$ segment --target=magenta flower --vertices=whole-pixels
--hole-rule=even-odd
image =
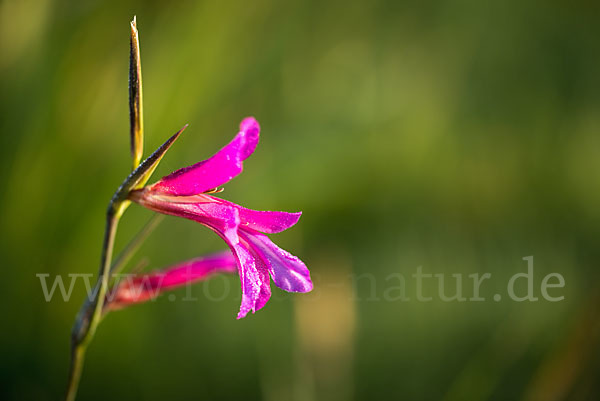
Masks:
[[[227,250],[219,253],[186,261],[164,270],[160,270],[149,273],[127,278],[119,282],[107,297],[104,310],[108,311],[120,309],[130,305],[147,301],[155,298],[163,292],[175,289],[182,286],[204,280],[215,274],[223,272],[233,272],[237,270],[236,260],[231,252]]]
[[[240,131],[232,141],[209,159],[171,173],[154,184],[130,193],[129,199],[149,209],[160,213],[182,217],[199,222],[216,232],[230,247],[236,260],[242,287],[242,301],[238,318],[245,317],[248,312],[259,310],[267,303],[271,295],[270,276],[279,288],[292,292],[310,292],[313,286],[309,271],[301,260],[275,245],[265,234],[278,233],[291,227],[300,219],[301,213],[293,213],[252,210],[210,195],[215,192],[216,188],[226,183],[243,171],[242,162],[252,154],[259,140],[260,127],[254,118],[250,117],[243,120],[240,126]]]

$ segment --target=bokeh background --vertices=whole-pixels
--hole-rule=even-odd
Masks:
[[[209,156],[233,137],[242,118],[253,114],[262,124],[262,141],[241,175],[226,186],[223,196],[247,207],[305,212],[297,227],[272,237],[277,244],[301,257],[312,270],[316,288],[310,295],[286,294],[277,289],[265,309],[238,322],[235,318],[240,299],[238,277],[222,276],[191,288],[196,301],[185,302],[186,291],[108,315],[89,349],[79,395],[81,400],[373,400],[590,400],[599,398],[600,350],[599,277],[600,245],[600,7],[595,1],[269,1],[118,1],[4,0],[0,1],[1,257],[0,303],[2,307],[0,399],[53,400],[62,397],[67,375],[70,328],[86,292],[79,281],[67,303],[59,295],[46,303],[37,274],[62,275],[97,272],[106,202],[129,171],[127,84],[130,19],[136,14],[141,38],[147,154],[187,122],[191,125],[165,158],[154,178]],[[212,231],[188,221],[167,217],[130,264],[155,269],[225,247]],[[412,275],[420,265],[424,273],[445,274],[448,295],[454,292],[451,274],[463,274],[463,295],[472,296],[469,274],[493,274],[480,290],[485,302],[442,302],[433,279],[423,289],[434,300],[417,303]],[[538,302],[513,302],[505,296],[509,277],[527,270],[523,257],[534,256],[534,291]],[[117,247],[121,249],[152,214],[131,206],[120,225]],[[540,298],[540,282],[548,273],[561,273],[566,286],[550,293],[566,297],[559,303]],[[399,273],[405,277],[408,302],[399,300]]]

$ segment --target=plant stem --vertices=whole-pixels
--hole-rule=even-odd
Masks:
[[[83,365],[85,352],[89,343],[93,337],[102,316],[102,311],[108,286],[114,242],[119,219],[121,215],[121,202],[111,202],[107,212],[106,226],[104,239],[98,280],[93,294],[93,299],[88,298],[82,306],[74,324],[71,335],[71,363],[66,398],[67,401],[73,401],[75,398]]]
[[[76,346],[72,349],[69,375],[67,391],[65,399],[67,401],[74,401],[77,393],[77,390],[82,370],[85,353],[85,347],[80,345]]]

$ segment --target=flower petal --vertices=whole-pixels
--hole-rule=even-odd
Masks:
[[[258,310],[264,306],[271,296],[270,275],[278,286],[285,290],[295,292],[307,292],[313,289],[309,271],[301,260],[274,245],[267,236],[258,232],[278,232],[284,230],[297,222],[302,213],[262,212],[244,208],[236,204],[205,194],[186,196],[176,196],[157,193],[151,188],[130,192],[129,199],[151,210],[196,221],[212,229],[229,245],[237,260],[242,289],[242,301],[238,315],[238,319],[246,316],[248,312]]]
[[[236,319],[240,319],[246,316],[248,312],[257,310],[255,308],[256,303],[260,296],[261,290],[261,278],[256,266],[256,260],[252,254],[239,242],[236,244],[230,244],[230,246],[238,260],[239,274],[242,290],[242,300],[238,314]]]
[[[116,310],[133,304],[140,303],[156,298],[162,292],[207,279],[214,274],[222,272],[233,272],[237,270],[237,261],[231,251],[226,251],[203,257],[197,258],[181,263],[169,268],[131,277],[120,280],[113,291],[107,295],[107,301],[104,307],[108,310]]]
[[[241,242],[238,231],[240,222],[238,210],[233,207],[215,202],[205,202],[207,203],[189,204],[193,211],[200,214],[196,216],[196,220],[210,228],[218,234],[228,245],[236,258],[242,291],[242,300],[237,318],[240,319],[246,316],[249,311],[254,312],[262,307],[270,297],[269,275],[267,271],[247,245]],[[205,195],[201,197],[213,198]]]
[[[255,256],[255,263],[261,282],[260,292],[257,299],[254,307],[254,311],[257,311],[264,307],[270,298],[271,297],[270,278],[268,269],[260,257]]]
[[[198,195],[187,197],[168,196],[156,194],[151,188],[145,188],[142,190],[137,190],[130,192],[129,199],[151,210],[161,213],[193,220],[206,225],[218,232],[230,235],[237,235],[237,229],[240,223],[239,212],[237,208],[233,206],[222,202],[218,199],[207,195]],[[228,243],[229,241],[238,242],[237,238],[224,238]]]
[[[249,247],[253,249],[267,267],[276,285],[282,289],[291,292],[308,292],[312,290],[313,286],[310,276],[310,272],[305,265],[300,259],[275,245],[266,235],[241,229],[238,233],[241,239],[248,243]]]
[[[189,196],[175,196],[158,194],[151,188],[147,188],[141,191],[133,191],[130,195],[130,199],[152,210],[159,212],[186,218],[203,223],[208,219],[229,219],[231,215],[238,213],[240,227],[267,233],[276,233],[281,232],[295,225],[301,216],[301,212],[293,213],[274,211],[259,211],[245,208],[234,203],[209,195],[204,194]]]
[[[245,208],[232,202],[208,195],[203,195],[204,197],[212,199],[216,203],[223,205],[226,207],[232,207],[238,210],[240,221],[240,226],[265,233],[279,233],[295,225],[301,216],[302,212],[293,213],[277,211],[259,211]]]
[[[179,196],[188,196],[202,193],[222,185],[241,173],[243,168],[242,161],[249,157],[254,151],[259,140],[260,127],[257,121],[252,117],[248,117],[241,122],[240,131],[232,141],[209,159],[178,170],[163,178],[151,186],[154,191],[165,194]]]
[[[239,211],[241,226],[265,233],[279,233],[295,225],[303,212],[292,213],[275,211],[258,211],[244,208],[237,205]]]

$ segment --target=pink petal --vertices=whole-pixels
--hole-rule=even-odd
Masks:
[[[249,209],[228,201],[208,195],[204,195],[211,198],[217,203],[230,207],[236,208],[238,211],[240,219],[240,226],[265,233],[279,233],[295,225],[301,217],[302,212],[293,213],[277,211],[260,211]]]
[[[265,233],[279,233],[291,227],[297,223],[302,213],[301,212],[293,213],[274,211],[259,211],[248,209],[238,206],[240,216],[241,226]]]
[[[266,233],[277,233],[285,230],[296,224],[302,213],[292,213],[276,211],[259,211],[248,209],[231,202],[205,194],[183,197],[157,194],[152,187],[139,191],[133,191],[130,195],[130,199],[152,210],[159,212],[186,218],[204,223],[208,220],[221,219],[229,219],[236,213],[239,217],[239,226]]]
[[[129,199],[149,209],[161,213],[181,217],[199,222],[213,228],[213,230],[226,232],[230,235],[236,235],[240,222],[238,209],[231,205],[222,202],[218,199],[207,195],[196,195],[188,197],[184,197],[157,195],[152,188],[145,188],[143,189],[130,192]],[[231,239],[233,242],[237,242],[237,238]]]
[[[156,192],[169,195],[186,196],[200,194],[224,184],[242,172],[242,161],[249,157],[254,151],[259,140],[260,127],[257,121],[252,117],[248,117],[241,122],[240,131],[232,141],[210,158],[191,166],[180,169],[163,178],[150,187]]]
[[[147,208],[158,212],[194,220],[210,228],[223,238],[230,247],[237,260],[242,288],[242,301],[238,315],[238,319],[246,316],[248,312],[258,310],[266,304],[271,295],[269,273],[279,288],[295,292],[309,292],[312,288],[309,271],[300,259],[279,248],[257,230],[265,232],[280,232],[296,223],[302,213],[264,212],[247,209],[233,203],[205,194],[189,196],[175,196],[156,193],[153,188],[146,188],[142,190],[132,191],[129,198]]]
[[[257,310],[255,308],[256,303],[260,296],[261,288],[261,278],[256,267],[256,260],[252,254],[243,246],[239,242],[236,244],[229,244],[238,260],[239,274],[242,290],[242,300],[238,314],[236,319],[240,319],[246,316],[248,312]]]
[[[113,291],[109,294],[105,308],[112,310],[119,309],[132,304],[141,303],[155,298],[163,292],[189,284],[204,280],[217,273],[224,272],[233,272],[237,270],[237,261],[229,250],[215,254],[190,260],[166,269],[123,279],[118,283]]]
[[[190,260],[165,271],[162,286],[163,289],[169,289],[181,286],[190,282],[198,281],[215,272],[235,272],[237,269],[236,261],[231,252],[228,250],[219,253]]]
[[[227,205],[209,201],[204,203],[184,204],[187,209],[197,213],[193,218],[215,231],[228,245],[236,258],[242,291],[242,300],[237,318],[240,319],[246,316],[249,311],[254,312],[263,307],[270,296],[269,276],[263,265],[259,266],[260,262],[245,244],[241,243],[238,230],[240,221],[237,208]],[[213,199],[205,194],[198,197]]]
[[[300,259],[275,245],[266,235],[245,230],[240,230],[239,235],[242,240],[247,242],[249,246],[260,258],[268,269],[276,285],[282,289],[291,292],[308,292],[312,290],[313,286],[310,276],[310,272],[305,265]]]
[[[242,293],[242,300],[238,314],[237,319],[245,317],[249,311],[255,312],[264,306],[270,297],[270,281],[269,274],[264,265],[254,252],[245,244],[240,241],[239,232],[239,217],[237,209],[232,208],[235,218],[229,220],[229,223],[208,224],[207,226],[215,231],[220,236],[221,236],[230,247],[237,260],[238,270],[241,283]],[[232,220],[235,224],[231,224]]]
[[[270,277],[268,269],[260,257],[257,256],[255,252],[252,249],[251,252],[255,257],[255,265],[260,278],[261,282],[260,292],[256,300],[254,307],[254,311],[257,311],[263,308],[271,297]]]

